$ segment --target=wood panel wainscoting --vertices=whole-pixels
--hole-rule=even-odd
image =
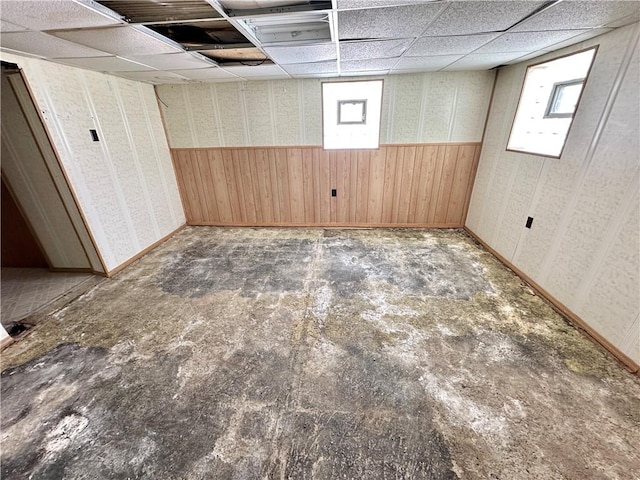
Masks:
[[[317,146],[285,147],[235,147],[172,149],[172,157],[188,225],[267,226],[409,226],[454,228],[464,226],[465,219],[480,152],[481,143],[448,143],[444,144],[419,144],[385,145],[376,150],[324,150]]]

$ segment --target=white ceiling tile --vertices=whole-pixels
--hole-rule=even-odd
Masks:
[[[117,57],[96,57],[94,58],[62,58],[57,60],[58,62],[87,69],[103,72],[119,72],[142,71],[148,71],[155,70],[150,67],[142,65]]]
[[[14,24],[3,19],[0,19],[0,32],[4,33],[7,32],[16,32],[28,30],[28,29],[19,25]]]
[[[143,72],[113,72],[115,75],[133,80],[142,81],[156,84],[179,83],[184,83],[188,82],[188,79],[174,73],[163,71],[147,71]]]
[[[340,64],[341,72],[354,71],[363,71],[386,70],[390,70],[398,62],[398,58],[392,59],[377,59],[365,60],[345,61],[341,61]]]
[[[324,43],[326,44],[297,46],[288,46],[266,47],[265,50],[267,54],[273,61],[283,65],[297,63],[318,62],[331,60],[335,60],[337,57],[336,45],[332,43]]]
[[[534,16],[512,30],[517,32],[528,31],[592,28],[599,27],[631,15],[635,15],[636,21],[640,20],[640,2],[636,1],[571,1],[567,0],[556,4]]]
[[[638,15],[634,13],[634,15],[627,16],[612,22],[606,24],[606,27],[614,28],[618,28],[629,25],[631,24],[639,21]]]
[[[473,52],[478,54],[483,53],[523,52],[533,52],[569,39],[586,32],[583,30],[569,30],[567,31],[522,32],[516,33],[505,33],[488,43]]]
[[[338,13],[338,19],[339,39],[344,40],[352,39],[395,38],[405,38],[419,36],[432,19],[445,7],[442,3],[436,2],[424,4],[395,7],[343,11]]]
[[[398,62],[394,68],[394,70],[408,70],[431,71],[436,71],[446,67],[456,61],[463,57],[460,55],[440,55],[438,56],[412,57],[404,57]]]
[[[489,34],[464,35],[458,36],[430,37],[423,37],[418,39],[404,55],[408,57],[414,57],[441,55],[468,54],[501,34],[495,33]]]
[[[226,71],[238,76],[245,78],[281,77],[288,78],[288,76],[278,65],[269,64],[267,65],[261,65],[249,66],[247,65],[222,67]]]
[[[532,1],[457,1],[450,3],[448,7],[426,31],[423,36],[436,36],[461,35],[496,32],[504,31],[540,7],[545,2]]]
[[[105,12],[109,10],[96,3],[94,8],[69,0],[2,0],[2,19],[34,30],[44,30],[65,29],[98,27],[125,23]]]
[[[388,58],[399,57],[406,49],[413,39],[390,39],[386,40],[378,40],[360,41],[340,42],[340,56],[341,60],[360,60],[380,58]]]
[[[14,50],[32,54],[47,58],[97,57],[102,56],[108,56],[111,54],[63,40],[44,33],[33,31],[22,32],[2,33],[2,46]]]
[[[171,54],[148,55],[136,56],[127,56],[126,58],[136,62],[141,63],[160,70],[196,69],[202,68],[206,68],[214,66],[214,62],[204,57],[197,57],[188,53],[175,53]]]
[[[412,5],[428,3],[430,1],[440,1],[438,0],[337,0],[337,9],[359,9],[381,7],[387,7],[407,5]]]
[[[368,77],[373,76],[383,76],[389,74],[389,70],[369,70],[367,71],[345,71],[341,72],[340,77],[345,77],[366,76]]]
[[[581,34],[564,41],[547,46],[542,50],[546,51],[553,51],[590,39],[609,32],[613,30],[612,28],[600,28],[589,30]]]
[[[90,47],[106,51],[115,55],[128,56],[184,52],[181,48],[160,39],[160,35],[144,27],[121,26],[117,27],[83,30],[52,32],[55,36]]]
[[[284,65],[283,67],[289,74],[296,75],[325,74],[337,74],[337,62],[333,61],[327,62],[308,63]]]
[[[506,64],[510,61],[531,53],[530,51],[525,51],[521,52],[500,53],[486,54],[471,54],[463,57],[459,60],[444,68],[445,71],[476,70],[490,69],[500,65]]]
[[[240,78],[218,67],[213,67],[211,68],[190,70],[174,70],[173,73],[192,80],[203,81],[226,81],[241,80]]]

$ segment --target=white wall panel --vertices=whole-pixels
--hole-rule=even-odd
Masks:
[[[467,221],[468,227],[633,360],[640,364],[639,326],[640,302],[640,228],[638,187],[640,175],[640,104],[638,86],[638,41],[640,26],[635,24],[529,62],[508,67],[500,70]],[[600,45],[561,159],[554,159],[506,151],[506,145],[527,65],[593,46]],[[524,228],[527,215],[534,217],[533,229]]]
[[[8,77],[2,77],[2,171],[43,248],[44,252],[54,268],[91,269],[91,265],[51,175],[48,170],[46,161],[32,133],[26,117]],[[16,84],[22,82],[19,75]]]
[[[176,148],[243,146],[320,145],[322,137],[321,79],[298,79],[239,83],[164,85],[156,87],[160,99],[167,106],[162,106],[170,146]],[[383,109],[381,132],[381,143],[476,142],[481,139],[494,77],[494,72],[458,72],[393,75],[384,78]]]
[[[34,95],[52,139],[95,241],[108,270],[114,269],[184,223],[184,217],[169,152],[153,87],[142,83],[29,58],[2,53],[2,59],[17,64],[22,68]],[[88,129],[97,129],[100,142],[93,142]]]

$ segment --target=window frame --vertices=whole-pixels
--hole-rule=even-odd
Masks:
[[[355,125],[366,124],[367,106],[367,99],[358,99],[356,100],[338,100],[338,104],[337,125]],[[341,121],[342,114],[342,110],[341,108],[343,104],[362,104],[362,121]]]
[[[574,123],[572,119],[564,139],[563,145],[558,155],[554,155],[511,149],[508,147],[515,122],[521,107],[521,101],[529,69],[537,66],[567,57],[593,50],[594,51],[591,63],[583,81],[583,86],[574,111],[573,118],[577,112],[584,94],[584,91],[586,87],[594,65],[596,61],[597,55],[599,48],[599,44],[596,45],[555,57],[550,59],[527,65],[523,78],[518,99],[518,104],[513,116],[509,133],[507,137],[505,151],[515,153],[556,159],[560,159],[563,155],[567,140],[571,132]]]
[[[323,81],[320,83],[321,103],[322,140],[322,146],[323,151],[335,151],[343,149],[325,148],[325,120],[324,97],[324,84],[339,83],[369,82],[373,81],[377,81],[381,83],[380,108],[380,118],[378,128],[378,138],[377,147],[368,148],[364,147],[350,148],[344,150],[380,150],[381,146],[382,120],[384,101],[384,88],[385,80],[382,78],[377,78],[363,77],[358,79],[344,80],[341,79],[337,80]]]
[[[556,100],[563,88],[575,85],[582,85],[581,94],[584,89],[585,78],[571,80],[558,82],[554,83],[548,101],[543,118],[572,118],[576,113],[580,97],[580,95],[573,111],[569,113],[560,113],[550,112],[556,101]]]

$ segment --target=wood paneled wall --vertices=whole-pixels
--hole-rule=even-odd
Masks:
[[[320,147],[265,147],[173,149],[172,154],[180,191],[188,223],[192,225],[252,225],[256,226],[301,225],[411,226],[462,227],[464,223],[480,150],[480,143],[388,145],[376,150],[324,150]],[[331,197],[332,188],[337,190],[337,196]]]

